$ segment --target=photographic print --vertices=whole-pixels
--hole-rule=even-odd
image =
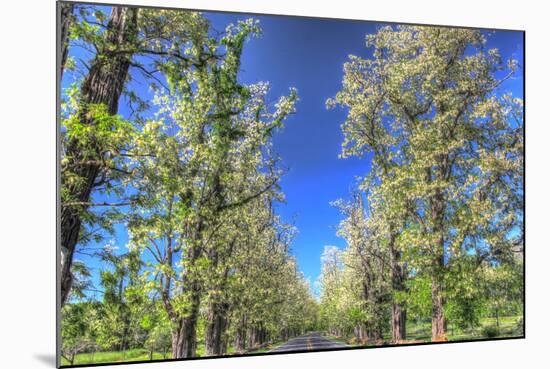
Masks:
[[[420,344],[524,338],[524,31],[258,14],[73,2],[58,2],[58,30],[58,364],[62,367],[353,349]]]

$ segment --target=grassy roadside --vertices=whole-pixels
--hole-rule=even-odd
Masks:
[[[112,351],[89,353],[85,353],[77,354],[74,361],[74,365],[85,364],[111,363],[141,361],[149,361],[150,359],[149,352],[144,349],[131,349],[133,350],[121,351]],[[248,353],[264,353],[279,346],[284,342],[276,342],[266,346],[250,352]],[[154,352],[153,354],[152,361],[172,358],[171,357],[171,352],[167,352],[165,357],[162,352]],[[204,356],[204,347],[197,347],[197,356]],[[233,347],[229,347],[228,350],[227,355],[231,355],[236,353]],[[65,358],[61,358],[61,365],[71,365]]]
[[[110,351],[90,353],[85,353],[77,354],[74,361],[74,365],[84,364],[108,363],[142,361],[151,361],[167,359],[171,359],[171,352],[167,352],[165,356],[162,352],[154,352],[151,360],[149,351],[142,349],[132,349],[125,351]],[[204,356],[204,347],[201,346],[197,347],[197,356]],[[61,365],[70,365],[68,361],[63,357],[61,360]],[[228,354],[234,353],[234,349],[232,347],[228,349]]]
[[[89,353],[85,353],[77,354],[74,361],[74,365],[83,364],[102,363],[123,362],[142,361],[150,359],[148,350],[143,349],[134,349],[126,351],[113,351]],[[164,359],[164,355],[159,352],[153,352],[153,360],[159,360]],[[61,365],[70,365],[68,361],[63,357],[61,360]],[[167,353],[166,358],[170,358],[172,353]]]
[[[466,329],[464,330],[453,324],[448,324],[448,337],[449,341],[456,341],[482,339],[488,338],[484,331],[490,329],[496,328],[496,320],[493,318],[485,318],[481,320],[481,326],[473,329]],[[407,341],[424,342],[431,342],[431,326],[430,322],[407,322]],[[511,317],[503,317],[499,318],[499,326],[497,335],[490,338],[515,337],[521,336],[521,332],[518,328],[518,323],[522,317],[520,316],[513,316]],[[327,335],[324,337],[351,346],[371,346],[372,344],[363,345],[356,341],[354,337],[346,337]],[[392,336],[388,333],[384,337],[384,341],[389,342]]]
[[[108,363],[142,361],[146,361],[150,360],[148,351],[144,349],[134,349],[126,351],[115,351],[77,354],[74,363],[75,365],[82,364]],[[484,318],[481,322],[481,326],[471,330],[462,330],[453,324],[449,324],[448,329],[448,333],[449,341],[455,341],[488,338],[484,335],[484,329],[497,326],[494,318]],[[431,326],[429,322],[408,322],[407,327],[407,341],[420,341],[429,342],[431,337]],[[495,337],[516,337],[522,335],[518,328],[518,323],[522,316],[516,316],[514,317],[503,317],[499,319],[499,334]],[[351,337],[342,337],[327,335],[325,337],[336,342],[351,346],[361,346]],[[265,353],[282,345],[285,341],[277,341],[247,353],[254,354]],[[172,354],[168,351],[165,357],[161,352],[154,352],[152,360],[170,359]],[[197,356],[204,356],[204,348],[201,344],[197,349]],[[230,355],[235,353],[234,348],[229,346],[227,354]],[[61,365],[69,365],[68,361],[62,358]],[[383,338],[389,343],[390,337],[388,336]]]
[[[484,333],[484,330],[496,327],[496,320],[493,318],[483,318],[481,321],[481,326],[473,329],[462,329],[454,324],[448,324],[448,335],[449,341],[455,341],[488,338]],[[500,317],[499,322],[498,335],[495,337],[508,337],[521,336],[521,333],[518,329],[518,323],[522,316]],[[431,337],[431,326],[429,322],[419,323],[411,323],[407,325],[407,340],[415,340],[430,341]]]

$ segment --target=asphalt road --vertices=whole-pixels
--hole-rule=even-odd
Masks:
[[[330,339],[321,336],[320,332],[314,332],[306,335],[300,336],[292,339],[288,341],[282,345],[268,352],[281,352],[300,351],[313,350],[328,349],[346,347],[346,345],[342,343],[330,340]]]

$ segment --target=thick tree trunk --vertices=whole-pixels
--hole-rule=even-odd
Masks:
[[[178,359],[181,358],[191,358],[196,356],[196,327],[198,319],[199,307],[200,303],[199,294],[192,294],[191,308],[187,317],[181,319],[178,329],[172,333],[172,358]]]
[[[390,262],[391,274],[392,288],[394,292],[401,292],[405,291],[405,273],[404,266],[402,265],[400,252],[395,248],[395,240],[396,236],[392,233],[390,236],[389,249],[390,247]],[[397,343],[406,339],[406,309],[403,303],[396,301],[394,297],[392,304],[392,318],[391,322],[392,338],[392,342]]]
[[[181,322],[177,331],[173,332],[172,339],[172,358],[190,358],[196,356],[196,328],[198,319],[200,302],[200,294],[198,284],[193,283],[190,299],[191,306],[189,312],[186,317],[181,319]]]
[[[444,226],[445,198],[442,192],[438,191],[432,199],[431,208],[432,206],[433,232],[437,239],[433,249],[434,256],[432,270],[432,341],[436,342],[441,341],[447,341],[446,322],[444,314],[445,299],[443,295],[445,266],[444,257]]]
[[[70,38],[69,30],[71,25],[74,5],[71,3],[59,3],[60,10],[59,11],[60,33],[59,45],[61,49],[60,62],[60,79],[62,78],[65,67],[66,61],[68,56],[69,36]]]
[[[199,219],[195,225],[190,237],[193,243],[187,251],[186,257],[190,266],[185,269],[182,277],[183,293],[187,296],[190,307],[185,317],[181,318],[177,331],[173,332],[172,349],[173,358],[190,358],[196,356],[196,329],[198,320],[201,297],[201,284],[195,273],[194,269],[195,263],[201,254],[200,244],[202,240],[203,224],[203,220]]]
[[[229,325],[229,312],[231,307],[225,293],[227,286],[227,280],[230,269],[226,264],[226,260],[216,247],[210,249],[209,257],[212,264],[211,276],[219,272],[219,264],[225,265],[221,277],[218,282],[214,285],[214,289],[211,294],[211,299],[208,304],[207,328],[205,338],[205,350],[207,355],[216,356],[225,354],[227,350],[227,332]],[[226,251],[227,255],[231,255],[237,238],[230,242]]]
[[[89,73],[82,83],[81,93],[82,97],[82,108],[79,112],[79,119],[83,124],[94,125],[94,120],[88,113],[86,106],[90,104],[106,104],[109,114],[115,115],[118,111],[118,104],[129,70],[131,55],[127,54],[113,55],[108,57],[98,54],[92,63]],[[81,215],[89,208],[85,206],[67,206],[61,205],[61,304],[65,303],[69,295],[72,284],[71,268],[75,247],[79,240],[79,235],[82,222]],[[101,169],[98,164],[82,163],[89,160],[85,160],[83,151],[76,140],[68,140],[65,149],[65,156],[68,160],[67,166],[71,171],[70,175],[82,179],[81,183],[65,186],[69,198],[73,201],[81,203],[88,203],[97,178]],[[116,49],[126,43],[137,35],[137,9],[113,7],[105,35],[107,43]],[[100,148],[89,147],[86,151],[93,150],[98,157],[102,154]]]
[[[371,265],[368,261],[364,261],[364,267],[367,272],[363,280],[363,285],[362,292],[364,301],[375,306],[381,306],[380,296],[377,293],[373,288],[375,281]],[[364,338],[365,340],[375,342],[382,339],[383,336],[380,322],[378,317],[374,316],[363,322]]]
[[[225,354],[227,349],[226,344],[225,334],[228,324],[227,312],[229,305],[225,302],[213,302],[209,304],[208,319],[205,341],[205,351],[207,356],[217,356]]]
[[[392,303],[392,342],[398,343],[406,339],[406,311],[401,304],[397,303]]]
[[[179,348],[183,345],[182,319],[179,319],[176,329],[172,329],[172,358],[176,359],[181,357],[181,353],[182,349]]]
[[[126,81],[131,61],[132,54],[126,53],[117,53],[118,49],[133,41],[137,35],[137,8],[114,7],[111,13],[105,36],[108,44],[115,49],[101,51],[102,55],[94,59],[89,74],[82,84],[82,94],[86,102],[92,104],[106,104],[110,114],[117,114],[119,99]]]
[[[444,299],[442,295],[442,289],[441,284],[437,276],[432,279],[432,342],[447,341],[446,330],[446,322],[444,314]]]

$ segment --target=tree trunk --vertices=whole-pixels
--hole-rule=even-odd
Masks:
[[[249,331],[248,344],[248,348],[252,348],[257,346],[259,343],[259,330],[257,326],[252,326]]]
[[[259,339],[260,345],[261,345],[267,342],[267,331],[263,326],[261,327],[260,328],[260,332]]]
[[[183,358],[191,358],[196,356],[196,326],[198,318],[198,308],[199,304],[195,302],[192,302],[191,311],[187,317],[181,319],[178,329],[172,332],[172,358],[176,359]]]
[[[213,302],[209,304],[208,319],[205,341],[205,352],[207,356],[217,356],[225,354],[227,349],[226,345],[225,334],[228,324],[227,312],[228,308],[228,304],[225,302]]]
[[[208,304],[207,326],[205,336],[205,352],[207,356],[217,356],[225,354],[227,350],[227,340],[226,333],[229,324],[228,315],[230,307],[225,294],[227,278],[229,273],[229,269],[226,265],[219,281],[213,285],[210,294],[210,300]],[[219,271],[219,264],[224,265],[225,261],[217,248],[214,247],[209,250],[208,254],[211,264],[210,275],[215,276]],[[235,241],[234,239],[229,245],[228,255],[231,255]]]
[[[391,234],[389,243],[390,253],[390,262],[391,274],[392,288],[394,292],[405,292],[405,272],[404,267],[401,262],[401,257],[400,253],[395,246],[395,235]],[[394,296],[392,304],[392,318],[391,322],[392,338],[392,342],[397,343],[406,339],[406,309],[403,303],[396,301]]]
[[[402,305],[398,303],[394,303],[392,306],[392,340],[394,343],[398,343],[406,339],[406,310],[402,306]]]
[[[131,58],[131,54],[118,55],[106,58],[103,54],[98,54],[91,65],[89,73],[83,81],[81,91],[82,107],[78,114],[80,122],[90,125],[94,124],[93,118],[88,113],[86,106],[90,104],[103,104],[107,106],[108,113],[113,115],[118,112],[118,104],[128,73]],[[82,213],[88,210],[88,206],[66,206],[62,204],[61,213],[61,302],[63,306],[69,295],[73,278],[71,270],[75,247],[79,240],[79,236],[82,223]],[[101,169],[98,164],[82,163],[91,161],[85,159],[83,151],[77,140],[70,140],[66,143],[65,156],[69,162],[66,167],[71,168],[71,175],[82,179],[81,183],[65,186],[69,199],[82,203],[88,203],[97,178]],[[137,35],[137,8],[129,8],[113,7],[105,35],[107,43],[116,49]],[[102,155],[100,147],[85,148],[91,149],[98,158]]]
[[[363,344],[367,342],[369,339],[369,331],[367,323],[363,322],[358,324],[355,328],[355,336],[358,341],[359,342]]]
[[[446,322],[444,314],[444,310],[445,300],[443,295],[445,266],[444,257],[444,245],[445,247],[444,230],[445,196],[441,191],[437,191],[431,201],[433,228],[433,232],[437,239],[432,251],[434,255],[432,270],[432,342],[447,341]]]
[[[190,291],[190,308],[186,317],[180,319],[180,323],[176,332],[173,332],[172,347],[172,358],[190,358],[196,356],[196,327],[199,315],[200,299],[200,284],[196,281],[192,281]]]
[[[432,342],[447,341],[446,330],[446,321],[444,315],[444,299],[442,295],[442,290],[440,282],[436,274],[432,280]]]
[[[363,298],[365,302],[374,306],[379,306],[378,303],[379,303],[377,293],[373,288],[375,278],[369,261],[366,260],[363,262],[365,270],[365,274],[363,280],[362,292]],[[376,320],[379,318],[375,316],[370,318],[363,322],[364,335],[366,340],[374,342],[382,338],[382,335],[380,327],[380,322]]]
[[[73,10],[74,4],[70,3],[59,3],[59,6],[60,38],[58,41],[61,49],[60,52],[60,81],[62,78],[68,54],[69,37],[70,37],[69,31],[72,20]]]
[[[190,307],[185,317],[179,319],[179,325],[177,331],[173,333],[172,348],[173,358],[190,358],[196,356],[196,328],[199,314],[199,310],[201,298],[201,284],[198,278],[195,274],[194,268],[196,260],[200,257],[201,253],[200,243],[202,239],[203,225],[203,220],[199,219],[195,225],[190,237],[192,244],[187,251],[186,256],[190,267],[186,267],[182,276],[183,293],[188,296]]]

